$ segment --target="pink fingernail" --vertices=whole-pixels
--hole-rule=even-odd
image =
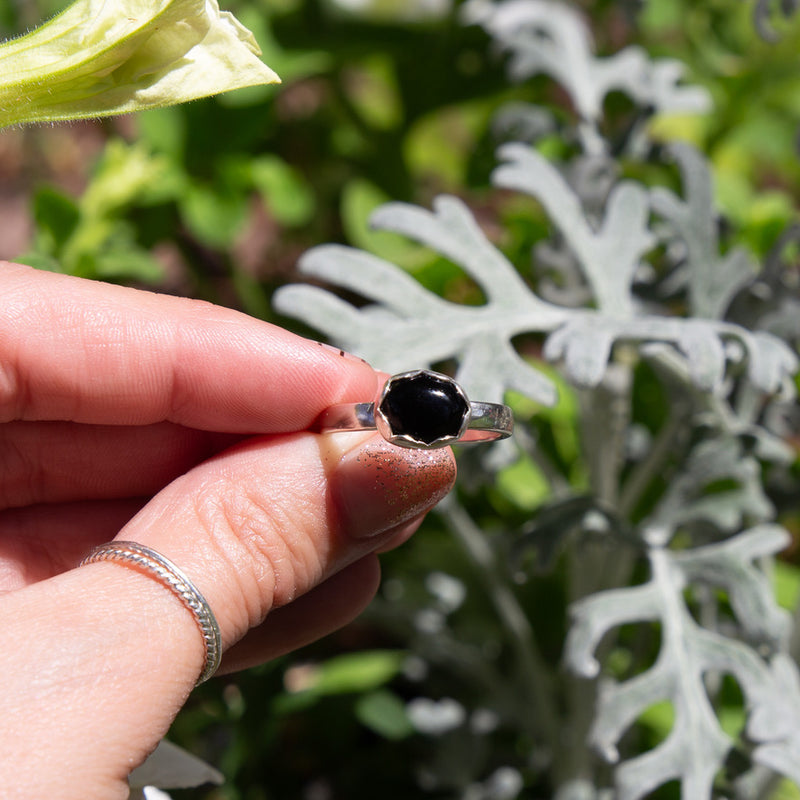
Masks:
[[[374,436],[344,455],[335,470],[332,489],[344,532],[355,538],[375,536],[413,519],[431,508],[451,490],[456,476],[455,461],[449,449],[421,450],[400,448]]]

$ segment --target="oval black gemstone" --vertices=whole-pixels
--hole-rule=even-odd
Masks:
[[[378,408],[388,422],[394,435],[408,437],[415,441],[429,445],[444,437],[457,437],[460,433],[463,422],[470,409],[467,402],[452,380],[426,371],[415,374],[393,378]]]

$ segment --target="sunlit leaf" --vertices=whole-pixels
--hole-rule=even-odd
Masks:
[[[78,0],[49,22],[22,37],[0,44],[0,127],[14,124],[111,115],[176,104],[246,86],[278,82],[278,76],[258,58],[259,50],[252,35],[229,12],[221,12],[215,0],[119,0],[110,4],[101,0]]]

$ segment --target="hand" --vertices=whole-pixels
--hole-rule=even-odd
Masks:
[[[156,746],[194,685],[204,662],[204,647],[195,622],[183,604],[151,576],[108,561],[75,568],[93,546],[117,537],[142,543],[165,555],[191,577],[217,616],[226,652],[221,668],[231,670],[266,660],[329,633],[358,614],[374,595],[379,576],[376,553],[405,540],[416,528],[423,514],[450,489],[456,470],[449,450],[409,451],[387,444],[375,434],[351,433],[321,436],[307,430],[319,413],[331,404],[372,399],[382,378],[363,361],[232,311],[206,304],[0,264],[0,611],[6,640],[0,654],[1,786],[4,798],[126,798],[128,773]]]

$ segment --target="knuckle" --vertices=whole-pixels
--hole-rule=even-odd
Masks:
[[[248,489],[239,482],[227,480],[204,486],[196,496],[196,516],[209,539],[214,553],[225,562],[226,570],[232,573],[231,585],[236,586],[247,609],[250,625],[258,624],[271,608],[291,601],[302,588],[316,582],[322,574],[322,567],[309,536],[301,513],[290,504],[274,502],[273,498]]]

